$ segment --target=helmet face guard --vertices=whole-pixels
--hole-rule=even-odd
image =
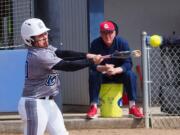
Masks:
[[[21,34],[22,38],[24,41],[26,45],[31,46],[32,46],[32,42],[33,42],[32,36],[37,36],[42,34],[50,30],[50,29],[46,27],[43,21],[37,18],[30,18],[32,19],[28,19],[24,21],[21,27]]]

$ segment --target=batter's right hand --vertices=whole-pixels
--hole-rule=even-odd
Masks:
[[[103,55],[95,55],[93,58],[94,65],[95,64],[99,64],[104,60],[102,56]]]
[[[86,56],[87,58],[92,60],[94,64],[99,64],[105,59],[101,56],[103,55],[95,54],[88,53]]]

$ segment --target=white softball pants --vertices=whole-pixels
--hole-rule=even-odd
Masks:
[[[46,128],[50,135],[68,135],[68,133],[65,127],[63,117],[61,112],[58,107],[54,101],[55,100],[43,99],[37,99],[22,97],[19,102],[18,109],[19,113],[24,124],[24,135],[44,135]]]

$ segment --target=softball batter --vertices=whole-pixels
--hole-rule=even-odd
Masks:
[[[47,28],[42,20],[35,18],[31,18],[33,19],[28,19],[24,21],[21,27],[21,35],[24,41],[28,48],[28,51],[26,65],[26,76],[24,88],[22,96],[19,102],[18,109],[20,115],[24,123],[24,135],[43,135],[46,129],[50,135],[69,135],[65,127],[63,117],[61,112],[57,106],[53,99],[59,92],[60,82],[58,76],[59,74],[57,70],[70,71],[74,71],[79,70],[88,66],[94,63],[99,63],[103,60],[100,55],[96,55],[71,51],[61,51],[54,47],[49,45],[48,38],[48,31],[51,30]]]

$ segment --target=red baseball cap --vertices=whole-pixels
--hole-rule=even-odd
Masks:
[[[115,27],[112,22],[108,21],[103,21],[105,22],[100,23],[100,31],[114,31],[115,29]]]

